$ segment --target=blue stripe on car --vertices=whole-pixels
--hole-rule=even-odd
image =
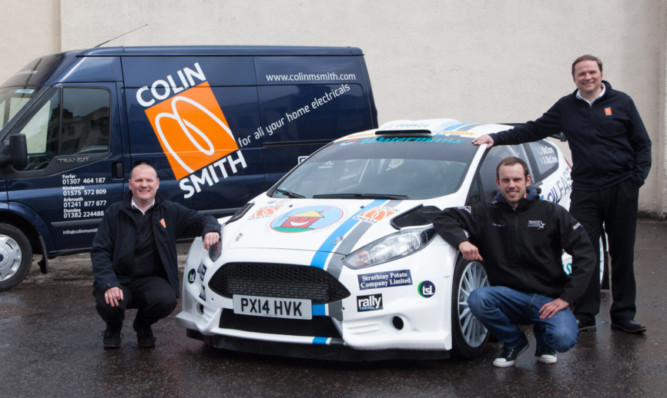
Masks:
[[[324,242],[318,250],[311,261],[311,266],[323,269],[326,264],[326,260],[331,252],[339,242],[336,242],[338,238],[343,236],[349,232],[360,220],[355,219],[356,216],[371,209],[379,206],[386,202],[386,200],[375,200],[367,206],[365,206],[356,213],[350,217],[333,232]]]
[[[326,345],[327,343],[328,338],[326,337],[314,337],[312,343],[312,344],[317,345]]]
[[[313,304],[312,307],[312,315],[315,316],[325,316],[327,315],[326,310],[326,305],[324,304]]]

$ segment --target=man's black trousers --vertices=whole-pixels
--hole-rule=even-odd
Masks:
[[[634,273],[634,252],[637,218],[639,188],[629,179],[611,187],[596,191],[589,191],[573,190],[571,197],[570,212],[584,227],[599,258],[600,252],[600,238],[603,231],[607,233],[610,258],[611,289],[613,301],[610,312],[612,322],[634,319],[636,311],[635,301],[636,297],[636,287]],[[598,314],[600,305],[600,262],[598,261],[586,292],[575,304],[575,315],[579,318],[591,320]]]
[[[138,311],[134,323],[134,328],[137,329],[145,328],[163,318],[168,316],[176,307],[177,303],[177,299],[172,288],[169,284],[166,279],[156,276],[144,277],[133,281],[126,285],[121,286],[124,299],[118,307],[112,307],[105,302],[104,295],[105,291],[94,291],[97,312],[110,328],[115,329],[120,329],[125,316],[126,309],[135,307]]]

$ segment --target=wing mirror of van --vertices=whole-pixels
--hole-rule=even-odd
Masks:
[[[3,167],[10,163],[17,169],[24,169],[27,165],[27,147],[25,134],[14,134],[9,136],[9,144],[3,147],[2,152],[0,155],[0,167]]]

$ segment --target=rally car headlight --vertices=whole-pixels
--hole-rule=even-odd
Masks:
[[[351,268],[356,269],[368,267],[380,264],[410,255],[420,250],[424,247],[431,241],[435,234],[435,230],[431,227],[401,231],[385,237],[369,244],[346,256],[343,260],[344,264]]]

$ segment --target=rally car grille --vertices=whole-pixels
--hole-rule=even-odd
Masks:
[[[223,309],[220,319],[219,327],[261,333],[279,334],[301,336],[312,336],[332,338],[341,338],[340,334],[333,323],[331,318],[323,316],[316,316],[309,320],[300,320],[262,317],[241,315],[234,314],[233,310],[229,309]]]
[[[324,304],[343,299],[349,296],[350,292],[337,280],[333,276],[321,269],[313,267],[279,264],[263,263],[228,263],[215,272],[208,285],[211,290],[220,295],[230,298],[234,295],[256,296],[301,299],[309,299],[314,304]]]

